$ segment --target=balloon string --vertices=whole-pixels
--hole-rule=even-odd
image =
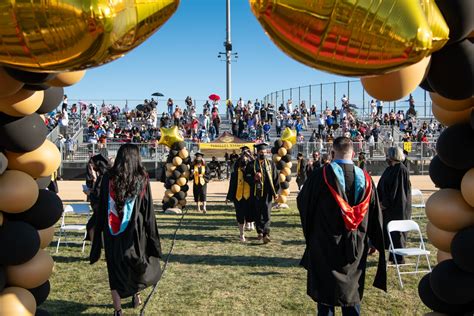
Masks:
[[[164,276],[167,267],[176,241],[176,237],[177,233],[181,226],[185,215],[187,214],[187,209],[186,207],[181,217],[177,227],[174,232],[174,233],[171,246],[166,258],[164,265],[163,265],[161,277],[153,287],[152,290],[149,295],[148,295],[140,312],[140,316],[144,316],[145,314],[145,310],[149,302],[153,296],[159,284],[159,283]]]

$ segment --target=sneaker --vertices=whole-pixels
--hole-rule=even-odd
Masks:
[[[245,243],[246,241],[246,239],[244,235],[241,235],[240,238],[240,242]]]
[[[262,240],[263,238],[263,234],[259,233],[257,237],[258,240]]]
[[[266,244],[270,242],[271,240],[269,235],[265,235],[263,238],[263,243]]]

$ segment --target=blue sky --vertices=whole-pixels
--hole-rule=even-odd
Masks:
[[[163,27],[143,44],[122,58],[106,65],[89,70],[82,81],[66,89],[69,99],[98,100],[142,100],[150,97],[151,93],[158,91],[177,100],[183,100],[188,95],[198,100],[204,100],[212,93],[216,93],[225,99],[225,63],[217,58],[218,52],[224,50],[223,43],[225,39],[225,0],[182,0],[178,10]],[[278,49],[266,35],[251,11],[248,0],[232,0],[232,40],[234,51],[239,53],[238,62],[233,63],[233,99],[240,97],[247,99],[261,98],[270,92],[287,88],[327,82],[354,80],[352,79],[333,75],[310,68],[293,60]],[[354,102],[362,103],[361,88],[359,83],[351,85],[351,93],[356,96]],[[323,99],[333,99],[333,85],[324,86]],[[347,91],[347,84],[340,84],[336,90],[337,100]],[[320,103],[319,86],[312,90],[313,103]],[[308,100],[310,91],[306,88],[301,91],[301,99]],[[293,90],[293,99],[298,101],[298,90]],[[285,94],[285,100],[290,96],[288,90]]]

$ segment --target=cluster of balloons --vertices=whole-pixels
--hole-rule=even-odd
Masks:
[[[47,315],[46,311],[37,309],[48,297],[50,290],[49,278],[52,272],[54,263],[52,258],[45,249],[53,239],[55,223],[60,219],[63,209],[62,201],[54,192],[46,189],[51,181],[51,175],[59,168],[61,156],[58,147],[46,139],[48,131],[42,115],[53,110],[61,103],[63,96],[63,87],[73,84],[83,77],[85,72],[52,74],[28,72],[6,67],[0,67],[0,141],[0,315],[29,315],[40,314]]]
[[[188,180],[190,176],[190,169],[191,159],[185,145],[183,139],[179,134],[177,126],[173,126],[172,128],[161,128],[161,137],[159,143],[168,146],[170,149],[166,164],[166,169],[165,190],[163,201],[163,210],[166,211],[170,209],[183,209],[186,205],[186,201],[187,193],[189,190]]]
[[[275,141],[271,151],[273,155],[273,160],[276,166],[279,171],[279,187],[278,196],[276,202],[279,208],[288,208],[287,204],[286,206],[287,199],[290,193],[291,170],[292,166],[291,150],[293,146],[296,142],[296,132],[287,127],[283,132],[281,139]]]

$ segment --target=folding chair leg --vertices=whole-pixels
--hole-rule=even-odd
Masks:
[[[429,270],[430,272],[432,270],[431,267],[429,259],[429,256],[427,255],[425,255],[427,262]]]
[[[86,239],[85,239],[87,235],[87,230],[84,234],[83,244],[82,249],[82,253],[84,253],[86,241]]]
[[[417,255],[417,261],[415,271],[416,274],[418,271],[419,262],[420,258],[420,254],[418,257]]]
[[[58,251],[60,243],[62,233],[62,229],[60,229],[59,232],[58,240],[57,242],[57,246],[56,253],[58,253]]]
[[[396,255],[394,252],[393,255],[394,260],[397,270],[397,272],[400,284],[403,289],[403,284],[400,272],[399,265],[397,260]]]

